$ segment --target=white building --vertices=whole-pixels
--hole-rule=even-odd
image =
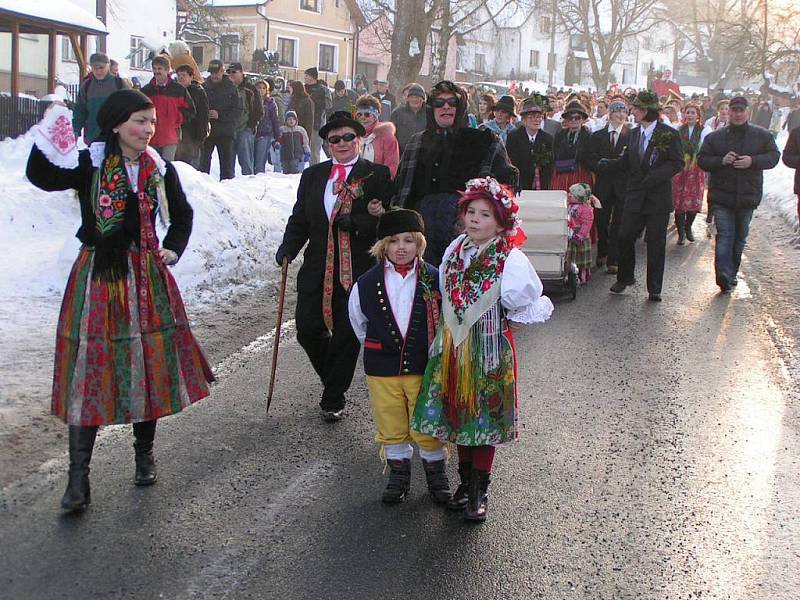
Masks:
[[[151,69],[145,61],[151,49],[155,50],[175,39],[176,25],[176,0],[105,0],[107,9],[106,27],[109,32],[106,41],[106,53],[120,64],[120,74],[125,77],[138,77],[143,84],[148,82],[151,77]],[[68,39],[61,36],[58,70],[59,80],[66,84],[76,84],[80,77],[78,65]],[[45,0],[52,1],[70,2],[94,14],[97,9],[97,0]],[[91,36],[89,44],[89,54],[97,50],[97,39]]]

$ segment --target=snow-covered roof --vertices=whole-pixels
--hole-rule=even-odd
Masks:
[[[44,2],[40,0],[0,0],[0,12],[8,12],[25,17],[80,29],[92,33],[108,33],[105,25],[94,15],[67,0],[48,0]]]

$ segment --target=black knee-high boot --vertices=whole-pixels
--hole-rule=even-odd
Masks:
[[[452,497],[446,507],[453,510],[462,510],[466,507],[467,503],[471,478],[472,472],[472,463],[463,463],[459,462],[458,471],[460,479],[460,483]]]
[[[677,245],[683,245],[685,241],[686,237],[686,213],[682,211],[675,211],[675,222],[678,235]]]
[[[685,232],[686,238],[689,242],[694,242],[695,240],[692,230],[692,226],[694,221],[697,214],[696,212],[686,212]]]
[[[470,483],[467,502],[464,515],[464,519],[468,521],[481,522],[485,521],[488,515],[488,489],[491,473],[473,468]]]
[[[89,476],[91,458],[98,428],[94,426],[88,427],[71,426],[69,428],[69,476],[68,485],[61,502],[61,506],[64,510],[76,511],[85,509],[91,503]]]
[[[142,486],[152,485],[157,480],[157,472],[153,452],[153,444],[157,420],[133,423],[135,458],[136,465],[135,476],[135,485]]]

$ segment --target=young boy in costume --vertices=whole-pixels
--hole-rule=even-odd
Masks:
[[[349,316],[354,332],[364,346],[363,358],[373,416],[377,430],[376,442],[380,444],[390,470],[389,479],[381,501],[391,504],[403,502],[410,488],[410,463],[413,453],[412,440],[419,446],[430,495],[436,504],[446,504],[451,498],[445,469],[446,453],[443,443],[432,436],[411,431],[409,426],[427,362],[429,347],[434,338],[441,302],[437,269],[421,260],[426,246],[423,223],[419,214],[412,210],[396,209],[382,214],[378,227],[378,240],[370,251],[380,262],[358,279],[349,296]]]

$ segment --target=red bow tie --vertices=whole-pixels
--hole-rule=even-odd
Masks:
[[[334,163],[330,174],[329,179],[335,181],[346,180],[347,176],[346,167],[352,167],[355,163],[346,164]]]
[[[410,272],[413,266],[413,262],[408,264],[403,265],[393,264],[396,272],[401,275],[404,279],[409,272]]]

